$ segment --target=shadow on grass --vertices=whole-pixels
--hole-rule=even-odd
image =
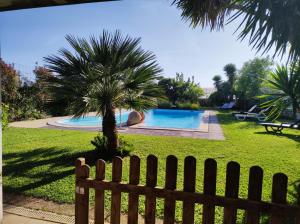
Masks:
[[[28,151],[8,153],[4,153],[3,156],[5,163],[3,170],[3,175],[9,177],[17,179],[19,177],[23,177],[32,178],[32,182],[28,184],[22,183],[18,186],[9,186],[4,184],[4,189],[8,192],[22,192],[42,186],[49,184],[58,180],[74,174],[75,162],[76,158],[82,157],[86,158],[86,163],[90,165],[94,165],[97,158],[96,152],[93,150],[78,152],[73,152],[69,149],[65,148],[60,148],[53,147],[49,148],[39,148]]]
[[[271,133],[268,133],[264,131],[260,132],[255,132],[255,134],[264,135],[270,135],[278,137],[284,137],[295,141],[299,143],[300,143],[300,135],[286,133],[278,134],[269,132]]]

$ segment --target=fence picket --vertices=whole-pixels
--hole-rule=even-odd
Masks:
[[[184,191],[189,192],[195,192],[196,172],[196,160],[193,156],[189,156],[185,158],[184,163]],[[183,213],[182,220],[183,224],[193,224],[194,222],[194,216],[195,204],[193,201],[189,200],[184,200],[183,203]]]
[[[184,175],[183,190],[176,190],[177,179],[178,159],[174,156],[168,156],[166,161],[165,188],[157,188],[157,180],[158,158],[151,154],[147,159],[146,186],[139,185],[140,177],[140,159],[136,156],[130,157],[130,166],[129,183],[122,183],[122,159],[118,157],[114,158],[112,164],[112,181],[105,181],[105,162],[101,160],[96,161],[96,175],[95,180],[89,179],[90,167],[85,164],[85,160],[82,158],[77,159],[75,172],[76,176],[75,211],[75,224],[88,224],[89,220],[89,188],[95,189],[95,224],[104,224],[104,193],[106,190],[111,192],[111,211],[110,224],[120,224],[121,202],[121,192],[129,193],[128,208],[128,224],[138,224],[138,218],[139,196],[143,194],[146,198],[145,205],[145,224],[155,224],[156,198],[164,199],[164,224],[170,224],[175,222],[175,210],[177,201],[183,202],[183,209],[182,224],[192,224],[195,220],[195,204],[203,204],[203,212],[202,223],[207,224],[214,224],[215,220],[215,206],[224,207],[224,216],[223,223],[230,224],[236,223],[237,209],[243,209],[246,215],[245,224],[259,224],[261,213],[270,215],[269,224],[276,224],[284,223],[287,218],[293,220],[295,224],[300,224],[300,194],[298,194],[298,205],[287,205],[287,188],[288,180],[286,175],[278,173],[273,176],[272,193],[272,203],[261,200],[262,194],[263,170],[257,166],[251,167],[249,175],[248,192],[248,199],[243,199],[238,197],[239,189],[240,167],[238,163],[234,162],[227,163],[225,196],[216,195],[217,162],[211,158],[205,161],[204,176],[204,186],[203,193],[195,192],[196,186],[196,159],[191,156],[186,157],[184,161]],[[298,186],[298,192],[300,192],[300,186]]]
[[[76,169],[75,170],[76,181],[75,200],[75,223],[78,224],[88,224],[89,220],[89,188],[87,187],[82,187],[77,185],[77,184],[79,180],[83,180],[90,177],[89,176],[90,170],[89,166],[85,164],[85,160],[84,158],[80,158],[76,160],[75,165]]]
[[[172,155],[171,155],[167,157],[166,165],[165,182],[165,189],[174,190],[176,189],[177,179],[177,175],[178,161],[176,157]],[[167,197],[166,198],[164,204],[164,224],[173,224],[175,221],[175,214],[176,200],[171,196]]]
[[[111,200],[111,223],[115,224],[119,224],[120,222],[120,215],[121,197],[121,193],[118,189],[114,189],[113,191],[112,189]],[[112,162],[112,182],[121,182],[122,178],[122,159],[119,157],[115,157]]]
[[[286,204],[287,189],[288,179],[286,175],[281,173],[278,173],[273,176],[272,193],[272,202],[280,204]],[[281,214],[277,212],[275,212],[271,214],[270,220],[270,224],[279,224],[283,223],[285,217]]]
[[[95,190],[95,206],[94,210],[95,214],[95,224],[104,224],[104,190]],[[105,179],[105,161],[100,159],[96,161],[96,180],[100,180],[101,181]]]
[[[215,196],[216,194],[216,188],[217,168],[217,164],[215,160],[213,159],[208,159],[205,161],[204,174],[204,191],[203,193],[211,196]],[[205,224],[214,224],[215,214],[215,206],[211,204],[204,204],[203,207],[203,219],[202,223]]]
[[[234,162],[230,162],[227,164],[226,177],[226,182],[225,197],[232,198],[238,198],[239,188],[240,167],[239,163]],[[237,209],[232,207],[233,206],[225,206],[224,209],[224,224],[234,224],[236,223]]]
[[[257,201],[261,201],[262,194],[263,176],[263,171],[260,167],[256,166],[254,166],[250,168],[249,180],[248,187],[248,199],[250,200]],[[259,224],[260,216],[259,211],[251,209],[246,212],[246,223],[249,224]]]
[[[128,206],[128,224],[137,224],[138,222],[138,209],[139,203],[138,198],[139,200],[139,195],[135,193],[129,193]],[[136,185],[138,185],[140,180],[140,158],[136,156],[131,156],[130,159],[130,169],[129,180],[129,184]]]
[[[149,155],[147,158],[147,163],[146,182],[146,186],[149,187],[153,188],[156,187],[157,181],[157,157],[153,155]],[[156,198],[152,193],[150,190],[149,193],[146,194],[145,209],[145,224],[155,224],[155,220],[156,202]]]

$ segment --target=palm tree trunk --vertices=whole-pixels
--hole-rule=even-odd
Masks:
[[[108,146],[111,150],[116,152],[119,146],[117,130],[116,123],[115,108],[107,109],[103,117],[102,123],[102,127],[103,135],[107,138]]]

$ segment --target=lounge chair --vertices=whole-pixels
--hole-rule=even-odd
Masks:
[[[231,103],[226,103],[224,104],[220,107],[217,108],[221,109],[231,109],[235,106],[235,102],[229,102]]]
[[[291,123],[258,123],[261,125],[265,127],[266,132],[271,133],[269,132],[276,133],[282,133],[282,130],[285,128],[296,129],[300,130],[300,120],[295,121],[297,122]]]
[[[254,118],[260,121],[265,121],[267,117],[267,113],[270,109],[271,108],[268,108],[264,109],[257,113],[238,113],[234,115],[237,120],[239,120],[243,121],[249,118]]]
[[[223,109],[227,108],[229,103],[225,103],[221,106],[216,108]]]
[[[227,107],[228,108],[223,108],[226,109],[233,109],[231,108],[235,107],[235,102],[230,102]]]
[[[233,116],[237,114],[244,114],[253,113],[254,111],[257,107],[257,105],[252,106],[248,111],[233,112],[232,114]]]

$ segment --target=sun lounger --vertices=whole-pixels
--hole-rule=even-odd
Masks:
[[[252,106],[248,111],[233,112],[232,115],[240,114],[244,114],[253,113],[254,111],[257,107],[257,105]]]
[[[217,108],[222,109],[223,109],[227,108],[229,103],[225,103],[221,106]]]
[[[265,127],[266,132],[281,133],[284,128],[295,129],[296,129],[300,130],[300,120],[295,121],[297,122],[291,123],[258,123],[261,125]]]
[[[224,104],[220,107],[217,108],[221,109],[231,109],[235,106],[235,102],[229,102],[231,103],[226,103]]]
[[[239,120],[243,121],[249,118],[253,118],[258,120],[261,121],[265,121],[267,117],[267,113],[270,109],[271,108],[267,108],[265,109],[264,109],[257,113],[239,113],[234,115],[237,120]]]

